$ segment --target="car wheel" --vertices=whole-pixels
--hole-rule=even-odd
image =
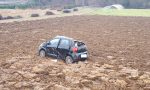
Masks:
[[[84,58],[86,59],[81,59],[81,61],[86,61],[88,59]]]
[[[73,62],[73,60],[71,56],[67,56],[65,61],[67,65],[68,64],[72,64]]]
[[[45,57],[46,56],[46,52],[43,50],[42,49],[39,53],[40,57]]]

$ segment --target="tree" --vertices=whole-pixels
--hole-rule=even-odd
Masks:
[[[127,8],[150,8],[150,0],[29,0],[33,6],[37,6],[41,5],[40,6],[48,5],[59,6],[57,7],[61,6],[59,7],[64,6],[88,6],[86,5],[91,6],[98,6],[103,7],[108,5],[117,4],[121,4]]]

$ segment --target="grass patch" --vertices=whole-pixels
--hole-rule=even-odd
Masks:
[[[26,9],[32,6],[28,5],[29,4],[19,4],[17,5],[0,5],[0,9],[17,9],[15,8],[22,9]]]
[[[15,5],[0,5],[0,9],[15,9]]]
[[[150,17],[150,9],[123,9],[119,10],[115,9],[107,9],[93,8],[82,8],[81,11],[82,12],[89,15],[104,15],[119,16],[139,16]]]

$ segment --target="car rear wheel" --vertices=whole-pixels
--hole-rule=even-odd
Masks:
[[[41,50],[39,54],[41,56],[39,57],[43,57],[42,58],[46,56],[46,52],[43,50]]]
[[[68,64],[72,64],[73,62],[73,60],[71,56],[67,56],[65,61],[67,65]]]

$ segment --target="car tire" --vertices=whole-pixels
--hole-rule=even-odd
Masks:
[[[65,60],[66,64],[72,64],[73,62],[73,60],[71,56],[67,56]]]
[[[40,50],[39,55],[39,56],[43,58],[47,55],[46,54],[45,50]]]
[[[81,59],[81,61],[86,61],[87,59],[86,57],[85,59]]]

